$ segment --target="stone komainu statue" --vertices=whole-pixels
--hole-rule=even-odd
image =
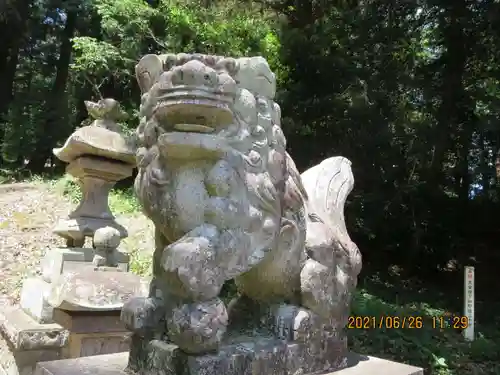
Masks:
[[[189,359],[181,374],[201,374],[199,368],[208,366],[208,358],[219,361],[216,367],[225,374],[247,374],[248,367],[263,366],[261,374],[275,374],[268,367],[279,362],[284,375],[306,374],[339,368],[345,356],[345,339],[343,331],[349,311],[350,296],[361,268],[361,257],[357,247],[349,238],[344,221],[344,203],[353,186],[350,162],[342,157],[329,158],[300,175],[286,149],[286,140],[280,126],[280,107],[273,100],[276,88],[275,77],[264,58],[256,57],[238,59],[196,54],[145,55],[136,66],[136,74],[142,93],[138,131],[140,146],[137,152],[138,174],[134,187],[145,213],[155,224],[155,246],[150,297],[133,299],[123,308],[122,319],[134,333],[129,366],[136,371],[144,371],[158,365],[175,367],[174,354],[165,352],[178,350]],[[219,296],[224,283],[232,278],[235,282],[239,295],[226,306]],[[247,358],[246,365],[235,365],[235,355]],[[151,356],[162,357],[156,363]]]

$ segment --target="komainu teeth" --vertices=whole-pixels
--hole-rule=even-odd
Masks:
[[[211,127],[197,124],[177,124],[173,127],[177,130],[185,132],[209,133],[213,133],[215,129]]]

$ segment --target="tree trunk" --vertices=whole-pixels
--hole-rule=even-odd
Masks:
[[[44,172],[45,164],[52,154],[52,150],[55,146],[59,136],[66,133],[64,126],[69,124],[62,123],[66,120],[66,109],[67,105],[66,90],[66,86],[69,74],[69,67],[72,49],[72,44],[71,40],[75,31],[77,18],[77,11],[68,12],[65,28],[63,32],[57,65],[56,76],[51,91],[50,96],[47,101],[47,116],[46,121],[42,124],[35,148],[27,168],[35,174]]]
[[[441,17],[441,22],[445,51],[441,59],[443,66],[441,92],[441,104],[436,115],[437,123],[434,136],[435,142],[433,156],[427,180],[427,184],[430,192],[442,191],[440,186],[444,181],[444,164],[446,160],[446,155],[451,145],[452,140],[450,135],[455,133],[458,128],[464,126],[464,110],[461,106],[465,98],[463,83],[468,46],[464,29],[467,12],[466,3],[462,0],[447,3],[445,11]]]
[[[0,34],[4,38],[0,45],[0,147],[3,143],[4,139],[4,116],[7,114],[9,106],[13,98],[13,92],[16,72],[19,59],[19,52],[24,40],[27,29],[27,22],[29,18],[29,12],[31,1],[26,0],[17,2],[13,12],[0,19]],[[0,164],[3,161],[0,155]]]

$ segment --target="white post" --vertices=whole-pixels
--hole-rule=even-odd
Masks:
[[[464,271],[464,316],[466,316],[468,320],[468,324],[467,328],[463,330],[463,334],[465,339],[469,341],[474,341],[474,277],[474,267],[466,266]]]

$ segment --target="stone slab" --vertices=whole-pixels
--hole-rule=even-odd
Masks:
[[[63,266],[63,273],[71,272],[75,272],[79,270],[83,267],[87,267],[91,266],[92,268],[96,267],[90,262],[85,262],[66,261]],[[118,257],[117,269],[121,271],[126,272],[129,270],[128,255],[118,252],[117,259]]]
[[[24,350],[12,350],[8,342],[4,338],[0,336],[0,374],[5,375],[31,375],[33,372],[37,363],[44,361],[53,361],[61,358],[61,349]]]
[[[86,333],[95,333],[128,332],[124,325],[120,319],[120,311],[114,311],[97,312],[87,311],[83,312],[75,311],[67,311],[55,308],[54,310],[53,317],[54,321],[73,333],[77,334]]]
[[[92,262],[92,257],[93,249],[73,248],[74,249],[64,248],[54,248],[47,252],[41,262],[42,274],[43,279],[48,282],[54,282],[63,271],[63,266],[66,261],[78,262]],[[85,259],[89,257],[89,260]]]
[[[40,324],[33,319],[19,307],[6,307],[0,313],[0,332],[6,341],[8,341],[13,350],[35,350],[60,348],[67,345],[69,333],[64,328],[57,324]]]
[[[91,265],[94,255],[94,249],[90,248],[54,248],[47,252],[41,263],[42,269],[42,276],[45,281],[53,283],[57,280],[62,273],[75,271],[84,266]],[[118,268],[124,271],[128,271],[129,255],[119,251],[117,255]]]
[[[101,354],[108,354],[124,352],[128,352],[130,348],[130,333],[124,333],[120,334],[114,333],[109,334],[89,335],[83,335],[79,338],[81,343],[81,349],[79,355],[82,357],[89,356],[93,356]]]
[[[54,323],[52,316],[53,314],[53,307],[46,301],[50,293],[51,284],[40,278],[36,277],[32,277],[24,280],[20,296],[20,305],[23,310],[38,322],[42,324]]]
[[[128,352],[124,352],[120,353],[95,356],[64,360],[45,362],[38,363],[35,370],[34,375],[85,375],[89,374],[96,375],[129,375],[124,370],[128,361]]]
[[[68,311],[88,311],[97,312],[120,311],[124,303],[134,296],[143,296],[148,294],[150,279],[141,277],[132,273],[119,271],[108,271],[102,272],[90,267],[83,267],[76,272],[68,273],[63,273],[51,289],[51,293],[48,299],[49,304],[56,308]]]
[[[83,167],[87,167],[88,159],[92,160],[92,157],[87,155],[95,155],[104,159],[107,163],[103,169],[109,165],[108,169],[118,169],[115,173],[116,174],[125,176],[121,178],[129,177],[135,164],[135,153],[128,143],[126,138],[121,134],[99,127],[90,125],[78,129],[67,139],[63,147],[54,149],[54,155],[64,162],[71,163],[78,159],[84,159],[84,163]],[[123,164],[119,170],[116,165],[120,162]]]
[[[347,363],[347,367],[334,373],[336,375],[401,375],[424,375],[424,372],[422,368],[371,356],[367,356],[354,353],[349,353]]]
[[[130,333],[109,333],[105,334],[71,334],[69,340],[69,345],[64,349],[64,358],[75,358],[100,355],[103,354],[110,354],[122,352],[128,352],[130,347],[129,340],[130,342]]]
[[[64,360],[38,363],[34,375],[82,375],[86,374],[105,375],[130,375],[125,370],[129,356],[127,352],[114,354],[86,357],[70,360]],[[348,367],[333,373],[328,373],[324,375],[423,375],[423,369],[408,365],[369,356],[365,356],[354,353],[348,354]],[[262,373],[261,375],[276,375],[273,373]],[[175,374],[163,372],[163,375],[178,375]],[[222,372],[218,372],[217,375],[227,375]]]

